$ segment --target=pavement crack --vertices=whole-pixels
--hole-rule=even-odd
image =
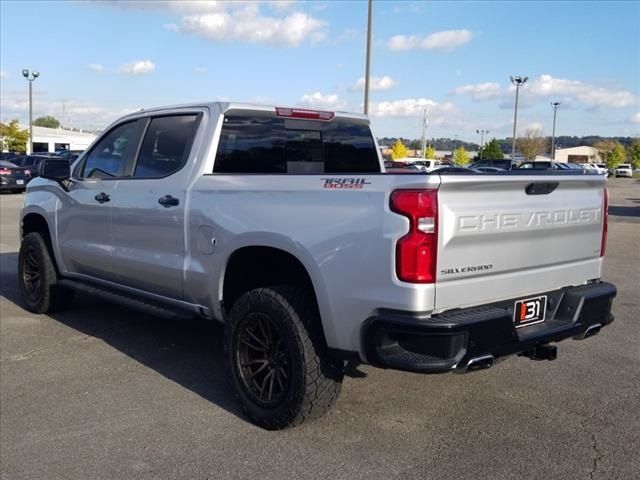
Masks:
[[[10,356],[3,360],[3,363],[9,363],[27,360],[41,353],[55,348],[61,345],[93,339],[99,339],[106,333],[122,329],[122,327],[112,327],[90,334],[84,334],[75,336],[69,339],[66,339],[31,350],[27,352]]]
[[[585,425],[585,421],[581,420],[579,423],[583,431],[590,433],[591,444],[591,448],[593,452],[592,465],[589,471],[589,478],[594,479],[597,471],[599,462],[601,461],[604,456],[598,448],[597,438],[595,433],[588,431]],[[595,411],[593,414],[589,416],[586,420],[593,418],[596,413]]]

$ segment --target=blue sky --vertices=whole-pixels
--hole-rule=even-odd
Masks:
[[[0,6],[0,120],[27,119],[27,83],[20,74],[23,67],[42,72],[34,86],[34,116],[52,114],[70,126],[99,129],[126,112],[140,108],[192,101],[224,99],[335,110],[362,111],[362,85],[367,6],[365,1],[216,2],[180,0],[162,2],[140,1],[1,1]],[[518,129],[538,128],[545,134],[551,134],[552,100],[560,101],[557,135],[639,135],[640,127],[640,2],[488,2],[407,2],[374,0],[371,111],[372,124],[378,136],[420,137],[422,109],[429,107],[429,137],[449,136],[477,142],[476,129],[490,129],[490,136],[511,136],[514,94],[509,81],[510,74],[530,77],[521,94]]]

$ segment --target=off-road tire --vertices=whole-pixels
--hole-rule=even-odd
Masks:
[[[37,232],[33,232],[28,234],[23,238],[20,249],[18,261],[18,281],[23,300],[28,311],[39,314],[48,313],[64,310],[69,307],[73,299],[74,291],[58,286],[58,275],[52,255],[42,234]],[[30,283],[29,278],[33,278],[33,271],[38,273],[40,283],[38,288],[33,288],[33,282]]]
[[[306,421],[318,418],[330,410],[338,398],[343,377],[343,362],[329,356],[323,335],[317,307],[313,293],[307,288],[292,286],[274,286],[252,290],[244,294],[235,302],[225,325],[224,345],[227,375],[233,391],[245,414],[256,424],[266,429],[275,430],[296,426]],[[282,389],[281,400],[274,404],[266,405],[248,386],[248,377],[241,361],[243,345],[242,339],[246,338],[247,324],[257,317],[270,320],[278,338],[277,345],[286,349],[286,355],[290,360],[290,365],[283,361],[291,375]]]

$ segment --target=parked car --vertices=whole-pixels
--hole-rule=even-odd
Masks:
[[[49,158],[53,158],[58,159],[58,157],[54,155],[46,155],[39,154],[35,155],[24,155],[13,158],[12,162],[21,167],[28,168],[31,172],[31,177],[37,177],[38,175],[40,165],[43,160]]]
[[[33,313],[45,313],[69,307],[75,290],[169,317],[197,316],[224,323],[224,356],[231,387],[245,414],[261,427],[280,430],[320,416],[332,407],[340,392],[345,360],[387,368],[423,373],[470,372],[492,367],[498,358],[519,355],[535,360],[556,359],[556,341],[591,337],[614,320],[610,309],[617,290],[612,284],[600,281],[606,244],[607,216],[606,180],[600,176],[566,175],[546,182],[545,173],[507,172],[498,189],[494,178],[463,167],[448,167],[454,174],[380,174],[384,166],[365,115],[230,103],[208,103],[139,111],[117,120],[98,137],[71,171],[57,159],[44,159],[40,178],[31,181],[20,216],[19,285],[25,307]]]
[[[473,167],[474,169],[483,173],[492,173],[505,172],[506,170],[500,168],[494,167],[482,166],[478,166],[480,167]]]
[[[518,169],[546,170],[567,170],[570,168],[565,164],[560,162],[546,161],[528,161],[520,164],[517,168]]]
[[[472,174],[483,173],[475,168],[453,165],[442,165],[442,166],[435,168],[428,173],[441,174],[447,174],[451,173],[458,174]]]
[[[72,164],[78,157],[83,151],[84,150],[60,150],[56,155],[61,158],[68,160],[69,164]]]
[[[618,177],[626,177],[631,178],[633,177],[633,173],[631,164],[620,164],[616,167],[615,172],[615,176]]]
[[[609,171],[605,164],[595,163],[589,163],[585,165],[590,165],[594,168],[596,169],[599,174],[603,174],[607,176],[609,175]]]
[[[516,168],[517,164],[516,162],[510,159],[480,159],[482,160],[477,160],[470,164],[470,168],[487,167],[493,167],[508,171]]]
[[[0,191],[4,191],[21,192],[25,190],[26,186],[31,179],[31,169],[21,167],[11,162],[0,160]]]
[[[579,171],[583,173],[597,173],[595,172],[585,170],[580,164],[579,164],[571,162],[556,162],[556,164],[568,170],[572,170]]]
[[[0,152],[0,160],[10,161],[10,160],[19,155],[19,154],[11,152]]]
[[[416,166],[409,164],[399,160],[394,161],[385,161],[384,163],[385,173],[418,173],[422,171]]]
[[[442,165],[442,163],[438,160],[431,159],[413,158],[407,158],[403,159],[399,159],[408,165],[412,165],[416,167],[421,171],[428,172]]]

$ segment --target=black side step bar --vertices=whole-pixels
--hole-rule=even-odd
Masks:
[[[182,309],[178,307],[147,299],[141,296],[137,296],[87,282],[65,279],[61,279],[57,284],[63,287],[82,292],[90,296],[97,297],[110,302],[115,303],[156,316],[171,319],[189,319],[194,317],[196,313],[187,309]]]

